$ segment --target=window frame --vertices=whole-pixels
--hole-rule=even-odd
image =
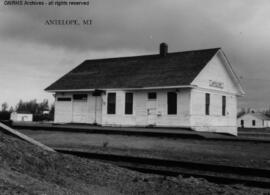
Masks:
[[[148,95],[147,93],[148,100],[153,100],[153,101],[157,99],[157,93],[155,92],[148,92]],[[150,96],[155,96],[153,97]]]
[[[177,115],[177,107],[178,103],[177,98],[178,97],[177,92],[167,92],[167,114],[170,115]],[[171,96],[172,95],[174,96]]]
[[[57,97],[57,102],[71,102],[72,100],[72,98],[70,97]]]
[[[72,97],[74,101],[87,101],[88,97],[88,94],[73,94]]]
[[[256,126],[256,120],[252,120],[252,126]]]
[[[211,100],[210,93],[205,93],[205,115],[208,115],[206,116],[210,115],[210,104]]]
[[[125,95],[125,115],[132,115],[133,113],[133,107],[134,97],[134,93],[130,92],[126,92]]]
[[[109,92],[107,95],[107,114],[112,115],[116,114],[116,93],[114,92]]]
[[[226,110],[227,100],[226,96],[222,96],[222,116],[226,116]]]
[[[240,123],[241,127],[244,126],[244,120],[242,119],[241,118]]]

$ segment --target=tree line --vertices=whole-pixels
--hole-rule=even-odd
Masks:
[[[53,120],[54,116],[54,105],[49,105],[49,103],[47,99],[45,99],[41,102],[39,102],[35,99],[28,101],[22,101],[21,99],[13,109],[12,105],[9,109],[9,105],[6,102],[2,103],[1,107],[0,116],[0,120],[9,120],[12,112],[22,113],[33,114],[33,120],[36,121]]]

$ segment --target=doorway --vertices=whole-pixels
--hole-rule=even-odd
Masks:
[[[86,94],[74,94],[73,97],[73,104],[72,121],[74,123],[87,123],[87,103],[88,95]]]
[[[241,127],[244,128],[244,120],[241,120]]]
[[[152,93],[148,93],[148,99],[146,109],[147,107],[147,122],[148,126],[155,126],[157,121],[157,110],[156,93],[154,92],[150,92]]]

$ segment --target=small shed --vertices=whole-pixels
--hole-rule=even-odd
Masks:
[[[237,120],[238,124],[238,127],[245,128],[263,128],[270,127],[270,117],[269,117],[262,113],[245,113],[245,114],[240,116]]]
[[[11,115],[10,120],[15,121],[22,121],[29,122],[33,121],[33,114],[29,113],[24,113],[12,112]]]

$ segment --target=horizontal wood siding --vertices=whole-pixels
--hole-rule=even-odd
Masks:
[[[177,92],[177,114],[175,115],[169,115],[168,113],[167,96],[167,92],[169,91],[164,91],[158,92],[158,99],[157,97],[158,103],[158,112],[159,114],[158,119],[157,126],[163,126],[182,127],[186,127],[190,125],[189,122],[190,99],[189,98],[190,90],[181,90]]]
[[[231,95],[220,92],[210,92],[197,89],[193,89],[191,93],[191,125],[193,129],[201,131],[205,131],[224,132],[235,134],[237,133],[236,116],[237,104],[237,100],[235,95]],[[210,111],[209,115],[205,115],[205,96],[206,92],[210,94]],[[222,114],[222,96],[226,95],[227,100],[226,109],[226,114],[224,117]]]
[[[125,92],[123,91],[108,91],[108,92],[103,98],[103,108],[102,123],[103,125],[118,126],[135,126],[136,124],[135,116],[134,114],[128,115],[125,114]],[[115,114],[107,114],[107,103],[108,105],[107,98],[107,94],[111,92],[115,92],[116,94],[116,110]]]
[[[74,93],[67,93],[61,94],[63,93],[57,93],[56,95],[55,108],[55,117],[54,122],[59,123],[69,123],[73,122],[86,123],[92,124],[95,122],[99,124],[101,124],[101,98],[100,96],[96,97],[92,96],[92,93],[87,93],[87,100],[84,102],[77,101],[77,103],[75,99],[75,104],[73,99],[73,97],[72,99]],[[82,113],[76,112],[76,110],[74,110],[74,106],[78,106],[78,104],[83,104],[86,106],[83,109]],[[58,96],[59,97],[71,98],[71,101],[57,101]],[[100,105],[97,105],[97,111],[95,111],[96,107],[95,103],[100,103]],[[97,98],[97,100],[94,99]]]
[[[244,127],[247,128],[263,128],[268,126],[268,121],[263,122],[263,120],[256,117],[251,114],[246,114],[242,116],[243,117],[238,118],[238,126],[241,127],[241,120],[244,120]],[[252,123],[253,119],[255,121],[255,125],[254,127]]]
[[[63,95],[59,94],[56,94],[55,109],[55,115],[54,122],[59,123],[68,123],[72,122],[72,111],[73,113],[72,106],[72,102],[73,104],[72,98],[72,94],[67,94]],[[57,101],[57,100],[59,97],[64,98],[71,98],[71,101]]]
[[[224,63],[219,56],[220,55],[215,55],[212,60],[208,63],[191,84],[203,88],[222,91],[225,92],[237,94],[238,90],[225,67]],[[223,84],[223,88],[218,88],[210,85],[210,81],[218,82]]]
[[[116,114],[110,115],[104,112],[106,110],[107,102],[104,102],[103,114],[103,125],[124,126],[148,126],[148,114],[147,109],[148,95],[148,91],[143,91],[138,92],[138,91],[132,92],[134,93],[133,108],[133,114],[129,115],[125,115],[125,91],[116,91],[117,106],[116,107]],[[168,115],[167,110],[168,110],[167,105],[167,96],[168,90],[161,90],[157,91],[156,108],[156,126],[165,126],[184,127],[189,126],[189,111],[190,101],[189,103],[190,97],[190,90],[182,90],[179,92],[177,92],[177,115]],[[102,99],[106,101],[106,97]]]

